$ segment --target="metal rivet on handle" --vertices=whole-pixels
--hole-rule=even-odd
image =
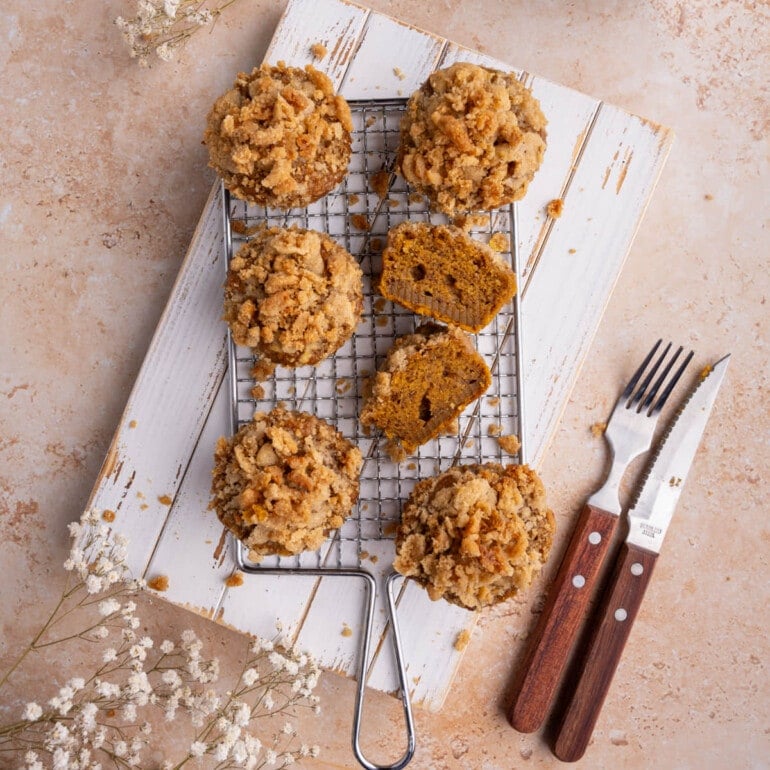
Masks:
[[[620,622],[625,621],[627,617],[627,611],[623,608],[618,608],[614,614],[615,619]]]
[[[579,589],[584,586],[586,581],[584,576],[578,574],[573,577],[572,582],[573,586]]]
[[[593,531],[589,534],[588,538],[589,544],[596,545],[600,543],[602,538],[601,534],[597,531]]]
[[[636,562],[631,565],[630,570],[631,574],[635,576],[639,576],[643,574],[644,568],[642,564],[638,562]]]

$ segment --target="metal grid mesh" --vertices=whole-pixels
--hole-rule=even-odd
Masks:
[[[281,403],[326,419],[359,447],[364,457],[358,506],[340,529],[318,551],[293,557],[272,557],[261,562],[261,567],[286,569],[368,567],[378,572],[390,568],[394,554],[393,539],[402,504],[418,479],[433,475],[459,462],[509,462],[513,457],[502,452],[494,433],[521,435],[521,386],[517,328],[517,298],[503,309],[491,324],[473,338],[492,372],[492,383],[487,393],[460,416],[458,434],[431,440],[400,465],[390,460],[378,435],[365,433],[357,418],[366,380],[377,370],[396,336],[412,332],[424,319],[378,296],[371,286],[380,271],[380,252],[389,229],[405,219],[446,224],[446,218],[430,212],[424,199],[410,191],[401,177],[391,173],[388,193],[382,200],[372,186],[373,175],[392,170],[398,143],[399,122],[406,102],[402,100],[351,102],[353,118],[353,154],[348,174],[338,190],[304,209],[285,211],[252,206],[226,195],[226,239],[234,252],[248,237],[241,234],[259,226],[297,226],[326,232],[358,259],[364,274],[364,313],[353,337],[334,355],[314,367],[278,368],[268,380],[259,384],[264,394],[253,395],[252,369],[256,361],[250,349],[232,346],[231,355],[237,375],[233,385],[233,419],[238,427],[251,419],[255,410],[266,411]],[[488,225],[471,230],[472,236],[485,242],[493,232],[504,232],[513,247],[502,254],[515,267],[515,213],[512,205],[493,212]]]

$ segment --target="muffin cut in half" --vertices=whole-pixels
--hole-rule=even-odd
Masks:
[[[290,555],[318,548],[331,531],[341,526],[357,500],[362,459],[360,451],[327,422],[310,414],[278,408],[266,413],[258,413],[231,438],[220,438],[216,447],[211,492],[211,505],[221,522],[249,548],[249,557],[258,563],[266,554]]]
[[[386,247],[383,252],[379,291],[386,298],[396,302],[419,314],[426,315],[475,333],[489,324],[505,303],[513,297],[516,291],[516,275],[499,255],[486,245],[476,241],[457,227],[423,223],[403,222],[389,231]]]
[[[325,74],[308,65],[303,69],[287,66],[281,61],[275,67],[265,63],[250,73],[239,73],[232,89],[217,99],[208,116],[204,139],[209,151],[209,164],[221,177],[225,186],[236,196],[250,203],[284,209],[305,206],[333,190],[345,176],[350,158],[352,121],[349,106],[343,97],[335,93],[332,82]]]
[[[395,569],[425,587],[432,600],[443,599],[467,609],[475,610],[506,600],[528,586],[547,560],[555,527],[553,512],[547,507],[544,487],[538,475],[527,466],[489,464],[456,466],[434,477],[419,481],[403,507],[401,522],[397,531]]]
[[[388,352],[385,362],[375,375],[370,392],[365,399],[360,416],[361,423],[378,427],[389,440],[388,449],[394,459],[402,459],[403,453],[411,453],[420,445],[450,429],[463,409],[487,390],[491,382],[491,374],[483,358],[474,348],[468,335],[459,330],[429,323],[419,327],[414,333],[397,338]]]

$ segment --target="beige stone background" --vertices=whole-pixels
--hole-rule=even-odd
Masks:
[[[666,336],[694,347],[701,365],[731,351],[733,360],[644,604],[582,768],[770,768],[768,466],[768,269],[770,6],[749,0],[526,2],[519,0],[369,0],[375,8],[675,128],[676,143],[541,471],[560,527],[552,563],[526,597],[483,614],[442,712],[417,714],[418,747],[412,768],[501,770],[558,767],[541,735],[517,735],[503,718],[509,680],[579,506],[601,478],[606,449],[588,427],[607,416],[624,372],[655,337]],[[111,19],[132,10],[129,0],[4,0],[0,11],[0,667],[36,630],[59,590],[68,542],[64,525],[82,510],[212,183],[201,138],[205,113],[233,76],[260,61],[285,3],[278,0],[239,0],[212,29],[196,35],[176,62],[140,69],[129,57]],[[324,714],[300,719],[302,738],[322,744],[323,755],[308,768],[354,768],[349,742],[353,682],[329,674],[320,683]],[[193,626],[205,640],[207,650],[234,664],[242,647],[239,635],[155,599],[139,607],[148,631],[159,636]],[[0,693],[0,722],[15,716],[25,699],[46,700],[72,663],[63,653],[41,658]],[[365,746],[376,759],[394,758],[400,751],[399,709],[390,697],[374,693],[367,700]],[[167,731],[154,758],[172,755],[182,742]],[[16,765],[0,754],[0,768]]]

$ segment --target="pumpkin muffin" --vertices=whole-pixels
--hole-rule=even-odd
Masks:
[[[492,209],[522,198],[541,163],[546,145],[546,121],[538,102],[514,74],[461,62],[431,74],[421,88],[411,96],[401,123],[398,169],[409,184],[428,197],[432,207],[451,216],[466,211]]]
[[[477,332],[490,323],[502,306],[512,298],[516,291],[516,277],[512,269],[499,255],[486,245],[476,241],[458,227],[405,222],[389,230],[387,244],[382,254],[382,269],[379,290],[383,296],[404,306],[416,313],[430,316],[440,321],[458,326],[466,331]]]
[[[267,555],[291,555],[318,548],[331,531],[341,526],[357,500],[362,459],[360,451],[327,422],[310,414],[277,408],[267,413],[258,413],[232,437],[219,439],[215,452],[211,505],[221,522],[250,549],[249,557],[257,562]]]
[[[261,229],[254,238],[241,247],[231,261],[225,286],[224,315],[236,343],[253,348],[267,361],[293,367],[317,363],[335,351],[350,338],[360,318],[363,307],[362,271],[353,257],[326,234],[294,227]]]
[[[475,610],[506,600],[528,586],[546,561],[550,550],[555,526],[553,512],[547,507],[544,487],[536,473],[527,466],[489,464],[456,466],[435,477],[418,482],[404,506],[396,540],[395,569],[424,586],[433,601],[442,598],[465,609]]]
[[[394,459],[402,459],[404,453],[414,452],[418,446],[449,430],[465,407],[485,392],[491,383],[491,374],[484,360],[474,348],[468,335],[459,330],[428,323],[419,327],[414,333],[397,338],[389,350],[384,363],[374,377],[370,392],[365,399],[360,416],[361,424],[379,427],[389,440],[388,451]]]
[[[308,65],[304,69],[289,67],[280,61],[277,66],[263,64],[249,73],[239,73],[232,89],[217,99],[208,116],[204,139],[209,151],[209,164],[219,175],[232,194],[250,203],[284,209],[305,206],[333,190],[344,179],[350,157],[352,121],[349,106],[343,97],[335,93],[332,83],[325,74]]]

